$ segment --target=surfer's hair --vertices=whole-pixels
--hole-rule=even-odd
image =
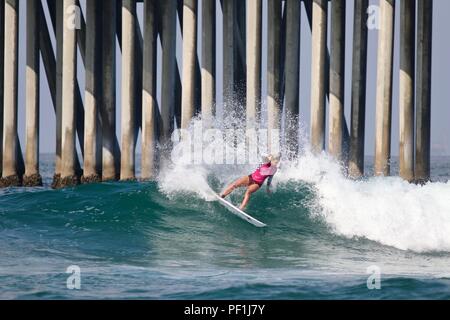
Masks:
[[[270,154],[265,154],[265,153],[261,155],[261,163],[264,164],[269,163],[271,161],[270,158]]]
[[[272,165],[277,165],[280,161],[281,155],[278,153],[274,154],[270,154],[268,157],[268,158],[270,161]]]

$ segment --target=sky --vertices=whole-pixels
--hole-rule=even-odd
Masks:
[[[431,107],[432,111],[432,130],[431,134],[432,156],[445,155],[450,155],[450,104],[450,42],[447,37],[443,37],[450,28],[450,21],[447,16],[450,11],[450,0],[434,0],[433,42],[432,95]],[[378,30],[369,30],[368,39],[368,57],[367,80],[365,154],[370,156],[374,154],[375,143],[375,108],[377,52]],[[300,58],[300,118],[308,134],[309,131],[310,114],[311,44],[311,34],[304,7],[302,2],[300,45],[301,49]],[[41,58],[40,102],[41,106],[40,129],[40,147],[41,153],[54,153],[55,147],[55,117],[43,65]],[[26,1],[21,1],[19,23],[19,95],[18,99],[19,107],[18,115],[19,121],[18,127],[22,150],[25,144],[25,109],[26,9]],[[399,57],[400,1],[396,1],[396,7],[394,57],[393,97],[392,134],[392,156],[398,155],[399,135]],[[350,115],[353,19],[354,0],[347,0],[346,35],[346,68],[345,91],[345,110],[346,120],[349,128]],[[216,66],[218,111],[223,102],[222,95],[222,16],[219,2],[217,2],[217,42],[216,46],[217,58]],[[263,74],[262,85],[263,103],[266,99],[267,80],[264,71],[267,65],[267,0],[263,0],[263,53],[262,66]],[[120,129],[121,73],[120,52],[117,45],[116,65],[117,75],[116,93],[117,101],[117,134],[120,144]],[[78,80],[84,101],[84,65],[78,52]],[[182,51],[180,26],[177,22],[177,58],[181,73],[182,57]],[[143,4],[139,2],[137,6],[138,18],[142,27]],[[199,29],[198,36],[198,55],[201,60],[201,34]],[[161,65],[161,48],[158,44],[158,69]],[[370,5],[378,5],[379,0],[370,0]],[[81,5],[85,15],[85,0],[81,0]],[[53,31],[49,27],[52,41],[54,41]],[[328,135],[328,104],[327,106],[327,137]],[[201,12],[201,0],[199,0],[198,12]],[[48,17],[48,9],[44,4],[44,11]],[[201,16],[199,15],[198,27],[201,25]],[[157,88],[159,93],[160,83],[159,79]],[[158,76],[160,80],[161,75],[159,70]],[[141,151],[139,146],[137,152]]]

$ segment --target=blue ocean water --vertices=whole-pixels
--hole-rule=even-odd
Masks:
[[[206,182],[218,190],[245,171],[204,168],[195,168],[182,174],[175,167],[156,182],[119,182],[87,185],[61,190],[51,190],[49,186],[53,173],[53,157],[44,154],[41,159],[45,185],[41,188],[13,188],[0,191],[0,299],[276,299],[450,299],[450,158],[434,158],[432,172],[434,182],[424,186],[409,185],[398,178],[369,178],[359,181],[348,180],[341,175],[336,165],[324,156],[319,158],[305,157],[281,170],[274,180],[275,188],[271,196],[259,190],[251,200],[247,212],[266,223],[268,228],[258,229],[234,216],[208,195]],[[80,289],[68,289],[67,280],[71,274],[66,272],[69,266],[78,266],[80,270]],[[369,289],[367,283],[375,267],[380,277],[380,289]],[[241,190],[230,198],[238,204],[242,195]],[[367,169],[369,173],[372,159],[367,158]]]

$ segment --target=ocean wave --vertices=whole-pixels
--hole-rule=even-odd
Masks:
[[[314,196],[303,204],[309,209],[310,217],[319,217],[329,225],[333,233],[350,238],[364,238],[403,250],[411,250],[417,252],[450,252],[450,181],[429,183],[423,186],[411,184],[398,177],[375,177],[358,180],[349,179],[343,173],[342,166],[325,153],[317,156],[309,152],[306,146],[302,155],[294,161],[284,161],[281,169],[274,180],[275,188],[290,181],[300,184],[307,183],[311,185]],[[212,200],[211,182],[217,191],[238,177],[248,174],[253,167],[247,165],[221,165],[187,164],[183,161],[175,161],[175,164],[164,169],[158,183],[160,191],[170,196],[182,192],[192,193],[196,196],[208,201]],[[193,147],[190,152],[200,152]],[[189,154],[194,159],[196,154]],[[275,196],[272,201],[277,201]],[[178,144],[186,143],[182,141]]]
[[[411,184],[398,177],[374,177],[357,181],[349,179],[343,175],[341,167],[332,159],[326,155],[314,156],[308,153],[284,170],[278,178],[283,181],[292,180],[309,182],[314,185],[315,197],[311,206],[311,213],[321,217],[329,224],[336,233],[348,237],[362,237],[403,250],[410,250],[418,252],[450,251],[450,182],[443,182],[429,183],[423,186]]]

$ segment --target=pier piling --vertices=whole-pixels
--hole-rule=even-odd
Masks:
[[[2,166],[3,161],[3,121],[4,99],[4,34],[5,22],[4,17],[5,19],[4,13],[5,5],[5,1],[0,1],[0,179],[2,175],[3,165]]]
[[[248,14],[247,35],[247,80],[246,103],[246,111],[247,127],[248,129],[253,128],[259,123],[261,108],[261,90],[262,46],[262,1],[260,0],[248,1],[247,16]]]
[[[285,123],[286,136],[285,145],[289,156],[295,157],[298,152],[299,109],[300,71],[300,43],[301,5],[301,1],[297,0],[290,0],[285,2],[286,10],[286,25],[285,36],[286,46],[284,63],[285,63],[284,69],[285,77],[284,81],[285,85],[285,100],[284,98],[286,112]]]
[[[417,104],[416,115],[416,141],[415,164],[415,180],[419,183],[424,183],[430,181],[431,122],[431,79],[432,57],[432,51],[433,1],[429,0],[418,0],[418,12],[417,41],[417,77],[416,100]]]
[[[416,0],[401,0],[400,55],[400,90],[399,113],[400,118],[399,165],[399,172],[401,177],[408,181],[414,181],[414,119],[415,105],[414,101],[415,83],[415,38],[416,26],[415,22],[416,18]]]
[[[330,94],[329,103],[330,107],[329,142],[329,153],[339,161],[343,161],[344,145],[344,115],[345,75],[345,0],[332,0],[331,5],[331,23],[330,78]]]
[[[102,101],[101,109],[102,129],[102,181],[109,181],[119,179],[120,163],[120,150],[117,150],[115,141],[116,137],[116,60],[116,15],[117,9],[115,0],[109,1],[102,1],[103,12],[102,35]]]
[[[390,176],[391,145],[392,103],[393,64],[394,43],[395,0],[380,0],[380,26],[378,44],[377,80],[376,109],[375,166],[374,174],[378,176]]]
[[[196,82],[196,71],[195,67],[197,52],[197,0],[184,0],[183,3],[183,72],[182,77],[183,81],[182,94],[182,106],[181,129],[187,129],[195,113],[196,92],[195,88]]]
[[[143,87],[142,110],[142,168],[141,179],[148,180],[154,179],[157,173],[157,144],[159,135],[157,130],[159,110],[158,108],[156,87],[157,75],[157,66],[156,62],[157,56],[157,27],[155,11],[156,9],[155,0],[144,0],[144,25],[143,54]]]
[[[267,110],[268,136],[268,148],[269,152],[274,152],[280,150],[271,150],[276,147],[274,139],[277,139],[276,130],[281,130],[281,58],[281,31],[282,9],[282,2],[279,0],[268,0],[268,41],[267,48],[268,52],[267,57]]]
[[[175,87],[176,60],[175,52],[176,48],[176,25],[177,5],[176,0],[167,0],[160,4],[161,8],[162,24],[162,50],[163,54],[162,63],[161,105],[162,133],[161,138],[162,148],[164,155],[161,155],[165,158],[169,155],[166,153],[170,150],[170,140],[174,125],[175,95],[174,89]]]
[[[122,0],[122,71],[121,114],[122,133],[121,146],[121,163],[120,178],[122,181],[135,180],[135,148],[136,102],[136,71],[135,59],[136,41],[136,5],[135,0]]]
[[[61,179],[61,186],[64,187],[77,185],[79,182],[79,177],[77,173],[75,160],[76,154],[76,123],[75,119],[76,111],[75,90],[77,66],[76,41],[76,27],[74,23],[72,15],[74,15],[75,0],[64,0],[63,23],[63,57],[62,62],[63,66],[62,79],[62,133],[61,160],[62,164]]]
[[[81,179],[83,183],[101,182],[101,128],[99,118],[99,113],[101,101],[100,83],[101,75],[101,47],[102,37],[101,20],[102,18],[100,1],[96,0],[92,0],[86,2],[86,51],[85,66],[86,70],[85,93],[85,114],[84,171]]]
[[[22,182],[22,178],[19,174],[18,169],[18,140],[17,127],[18,121],[17,117],[18,113],[18,38],[19,16],[19,0],[5,0],[5,7],[4,64],[4,89],[3,124],[3,162],[2,177],[0,180],[0,186],[4,187],[15,186],[20,186]]]
[[[216,0],[202,0],[202,55],[201,78],[201,106],[202,118],[208,123],[215,114],[216,106]],[[257,2],[261,0],[256,0]]]
[[[352,73],[351,108],[350,150],[349,159],[349,175],[354,178],[362,177],[364,173],[365,117],[366,111],[366,83],[368,35],[367,20],[367,13],[369,2],[368,0],[355,1],[354,8],[354,19],[353,50]]]
[[[55,111],[56,123],[56,130],[55,171],[52,186],[53,188],[57,188],[61,187],[62,163],[62,83],[63,53],[63,12],[63,1],[50,0],[48,3],[49,7],[49,10],[54,12],[55,18],[54,28],[56,44],[56,107]],[[53,2],[54,11],[52,10],[51,5]]]
[[[327,82],[326,78],[328,74],[326,67],[327,43],[327,20],[328,0],[313,0],[312,11],[312,51],[311,74],[311,148],[313,153],[319,153],[323,151],[325,147],[325,118],[326,88]]]
[[[22,185],[32,187],[42,185],[42,178],[39,172],[39,135],[40,93],[40,71],[39,48],[39,37],[40,29],[38,5],[38,0],[29,0],[27,3],[27,33],[26,31],[27,45],[26,62],[27,66],[26,71],[26,151],[25,174]]]
[[[235,36],[236,35],[235,28],[237,27],[236,9],[236,0],[222,0],[223,24],[223,84],[224,114],[225,118],[233,115],[233,111],[235,110],[236,94],[235,90],[236,82],[237,54]]]

